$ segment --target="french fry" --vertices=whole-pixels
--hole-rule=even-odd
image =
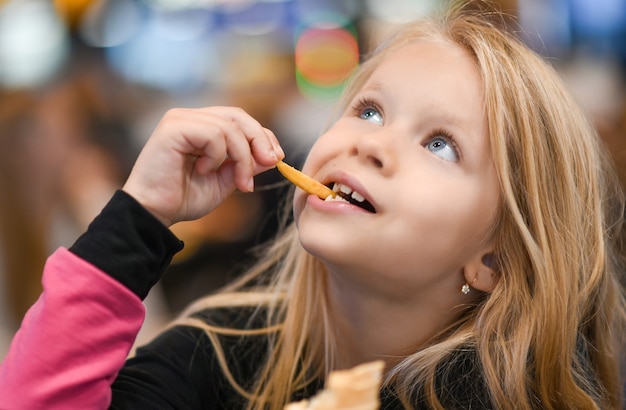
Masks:
[[[329,188],[282,161],[279,161],[276,165],[280,173],[287,179],[301,189],[310,194],[315,195],[322,199],[324,199],[329,196],[336,196],[337,194]]]

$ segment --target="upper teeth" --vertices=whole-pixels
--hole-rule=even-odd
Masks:
[[[362,202],[366,199],[362,195],[355,191],[350,187],[346,185],[338,183],[334,183],[332,190],[335,192],[341,192],[346,195],[348,195],[353,199],[359,202]],[[336,199],[344,200],[338,195],[335,197],[330,196],[325,199],[329,200],[338,200]]]

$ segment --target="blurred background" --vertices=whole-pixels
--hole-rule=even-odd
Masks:
[[[0,0],[0,358],[5,354],[9,342],[25,312],[39,294],[41,270],[47,256],[59,246],[70,246],[127,176],[135,157],[163,113],[173,106],[235,105],[243,107],[265,126],[274,130],[286,149],[288,162],[299,166],[308,147],[324,127],[334,99],[347,78],[381,33],[399,23],[430,14],[449,3],[442,0]],[[557,68],[578,100],[591,115],[617,163],[622,182],[626,182],[626,0],[503,0],[494,2],[511,17],[505,24]],[[195,222],[177,224],[173,229],[187,244],[146,301],[149,315],[138,341],[142,342],[193,299],[216,289],[243,269],[251,258],[244,250],[270,237],[278,224],[276,209],[281,205],[287,185],[272,171],[258,177],[255,194],[235,194],[211,215]]]

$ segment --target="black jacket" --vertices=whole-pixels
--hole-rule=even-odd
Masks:
[[[244,407],[244,399],[231,386],[221,369],[212,344],[203,330],[179,325],[165,331],[148,344],[138,349],[135,356],[127,361],[112,386],[112,409],[239,409]],[[174,254],[182,248],[182,243],[165,227],[128,195],[119,190],[102,212],[69,250],[95,265],[122,283],[143,299],[161,276]],[[474,350],[461,348],[454,357],[454,371],[439,375],[437,384],[439,396],[447,409],[486,409],[491,408]],[[221,340],[230,370],[241,386],[249,390],[254,382],[255,375],[268,353],[267,341],[261,336],[248,337],[225,337]],[[250,320],[253,311],[249,308],[227,308],[201,312],[197,315],[206,322],[227,326],[242,327],[256,324]],[[401,405],[390,387],[381,391],[381,409],[402,409]],[[310,397],[323,388],[323,380],[316,380],[304,389],[294,394],[293,401]],[[418,398],[413,408],[426,408]]]

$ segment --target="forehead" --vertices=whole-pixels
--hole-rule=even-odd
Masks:
[[[465,83],[464,89],[472,88],[475,94],[481,95],[481,81],[475,61],[468,51],[450,41],[442,39],[421,39],[410,43],[381,56],[379,63],[373,70],[365,86],[371,85],[373,83],[380,87],[379,82],[392,84],[399,83],[405,86],[433,84],[438,82],[438,86],[450,85],[446,88],[460,87]]]
[[[363,85],[364,90],[368,88],[392,91],[402,91],[406,94],[418,97],[423,102],[441,103],[445,105],[460,106],[471,102],[477,109],[482,109],[482,82],[475,61],[468,51],[449,41],[441,39],[427,39],[414,41],[391,52],[384,56]]]

